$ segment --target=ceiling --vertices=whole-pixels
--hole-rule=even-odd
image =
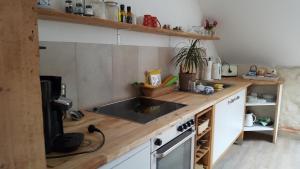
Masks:
[[[201,0],[201,10],[205,18],[206,17],[211,17],[219,21],[217,32],[220,35],[222,40],[215,43],[218,52],[221,57],[228,62],[232,63],[247,64],[258,64],[272,66],[280,65],[281,66],[300,66],[300,12],[299,8],[300,4],[300,0],[253,0],[249,1],[245,0],[228,0],[224,1],[216,0]]]

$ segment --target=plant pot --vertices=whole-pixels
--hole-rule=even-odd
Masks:
[[[180,90],[185,91],[189,91],[189,81],[195,81],[196,79],[196,73],[179,73],[179,82]]]

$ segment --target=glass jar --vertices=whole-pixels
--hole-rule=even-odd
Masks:
[[[88,4],[90,5],[86,5],[85,10],[85,14],[83,15],[88,16],[94,16],[94,11],[92,5]]]
[[[113,21],[118,22],[118,14],[119,12],[118,3],[114,1],[107,1],[105,2],[106,8],[106,18]]]
[[[92,3],[94,11],[94,16],[98,18],[105,19],[106,19],[105,9],[106,11],[106,9],[104,0],[92,0]]]
[[[76,0],[74,11],[74,14],[83,15],[84,13],[84,8],[83,1],[81,0]]]
[[[50,8],[50,0],[38,0],[37,3],[38,7],[46,8]]]
[[[65,12],[68,13],[73,13],[73,9],[72,0],[66,0],[65,3]]]

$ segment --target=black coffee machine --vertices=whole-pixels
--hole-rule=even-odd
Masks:
[[[61,82],[62,78],[57,76],[40,76],[42,96],[43,119],[44,121],[44,134],[46,153],[55,152],[70,152],[75,150],[79,147],[82,142],[84,137],[82,133],[64,133],[63,128],[63,117],[64,113],[72,107],[72,101],[65,97],[61,96],[61,88],[62,84]]]

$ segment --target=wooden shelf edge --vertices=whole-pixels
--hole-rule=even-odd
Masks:
[[[276,102],[272,102],[268,103],[246,103],[246,106],[250,107],[251,106],[276,106],[277,105]]]
[[[195,158],[196,158],[195,161],[196,163],[204,157],[209,151],[209,149],[205,149],[205,151],[203,153],[198,153],[199,149],[198,151],[197,149],[196,156]],[[200,154],[198,157],[197,156],[199,154]],[[203,150],[203,149],[202,148],[202,150]]]
[[[121,29],[138,32],[156,34],[169,36],[180,37],[195,39],[204,40],[220,40],[220,38],[216,36],[212,37],[213,36],[205,36],[187,32],[180,32],[158,28],[154,28],[148,27],[141,25],[122,23],[116,22],[109,20],[92,17],[82,16],[77,15],[73,14],[69,14],[51,9],[38,8],[37,6],[36,10],[38,15],[38,19],[49,20],[67,22],[73,23],[90,25],[106,27],[117,29]]]
[[[197,140],[201,138],[207,134],[207,133],[211,131],[211,127],[209,127],[201,133],[196,135]]]
[[[244,127],[244,131],[273,131],[274,130],[274,126],[265,126],[255,125],[252,127]]]

